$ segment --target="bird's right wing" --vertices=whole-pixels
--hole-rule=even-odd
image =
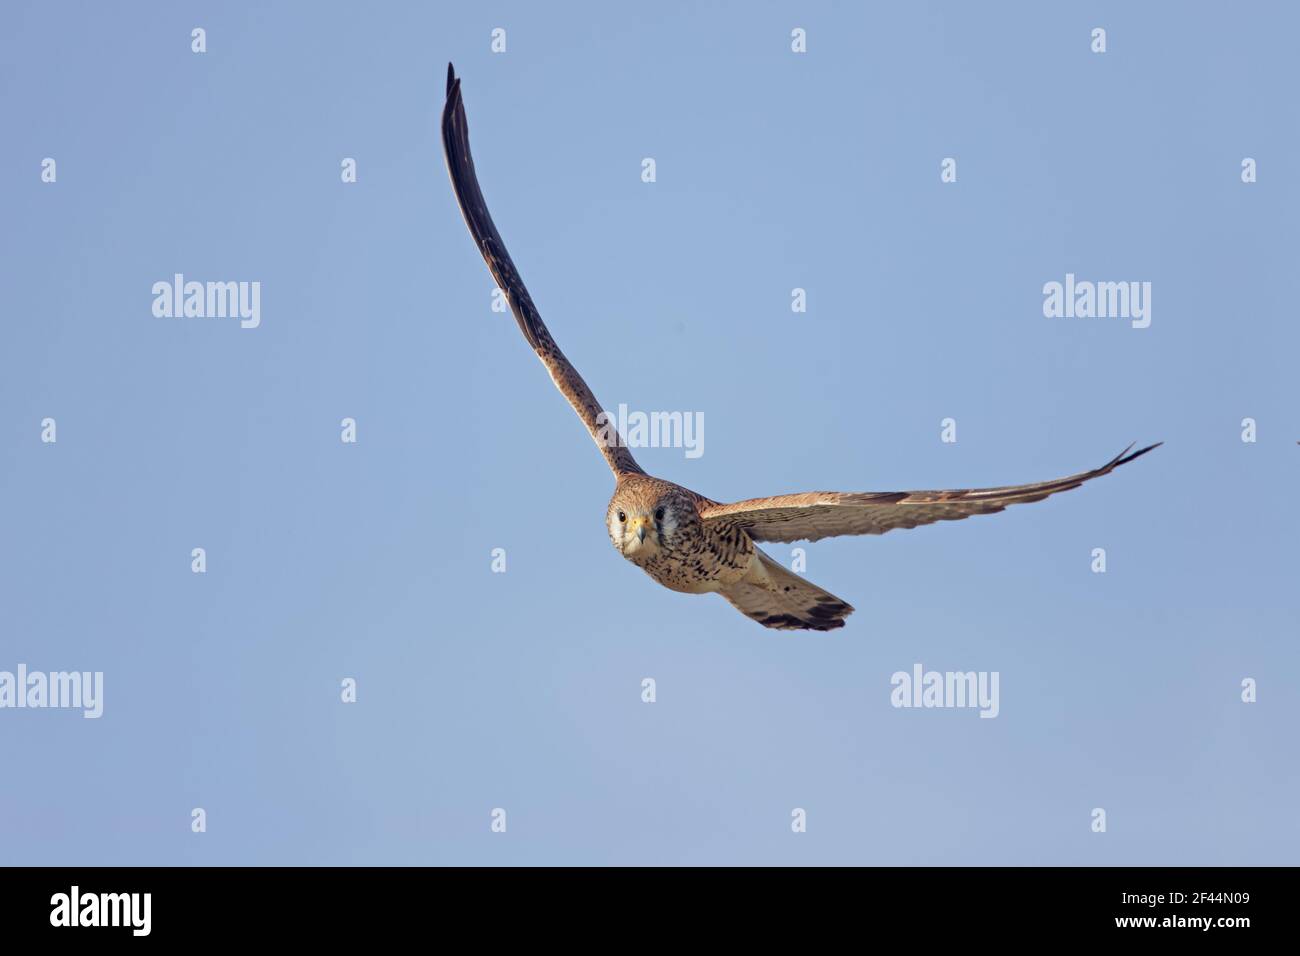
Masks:
[[[887,531],[1002,511],[1009,505],[1038,501],[1106,474],[1154,449],[1157,443],[1130,454],[1131,447],[1099,468],[1067,477],[1032,484],[981,489],[897,492],[811,492],[754,499],[728,504],[709,504],[699,510],[705,528],[739,527],[756,541],[789,542],[841,535],[883,534]]]
[[[490,216],[476,176],[469,143],[467,121],[458,80],[450,63],[447,78],[447,96],[441,124],[446,163],[457,199],[469,230],[490,271],[505,294],[524,337],[549,371],[553,381],[578,414],[615,474],[644,473],[622,441],[613,423],[609,421],[591,390],[557,345],[542,320]]]

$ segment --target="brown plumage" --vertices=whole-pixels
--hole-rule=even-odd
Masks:
[[[540,316],[490,216],[475,174],[459,80],[449,64],[442,132],[446,162],[456,196],[474,241],[507,299],[521,331],[588,430],[614,474],[617,484],[605,517],[611,541],[622,554],[665,587],[684,593],[718,592],[743,613],[769,628],[826,630],[842,627],[853,607],[781,566],[754,544],[759,541],[791,542],[840,535],[881,534],[891,530],[1003,511],[1008,505],[1037,501],[1105,474],[1153,449],[1155,444],[1130,453],[1131,447],[1101,467],[1069,477],[1025,485],[985,489],[867,493],[809,492],[721,504],[673,483],[646,474],[635,461],[588,386],[560,350]]]

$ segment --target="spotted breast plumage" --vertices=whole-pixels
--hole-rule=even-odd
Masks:
[[[474,241],[507,300],[522,333],[591,434],[617,481],[606,515],[607,530],[615,549],[664,587],[683,593],[719,593],[744,614],[768,628],[827,631],[843,626],[853,607],[778,563],[756,546],[758,542],[814,541],[828,536],[873,534],[1002,511],[1009,505],[1036,501],[1083,484],[1149,452],[1159,444],[1132,451],[1132,446],[1100,467],[1071,476],[1032,484],[982,489],[897,492],[806,492],[728,503],[718,503],[674,483],[645,474],[608,420],[590,388],[563,354],[541,318],[489,214],[473,166],[460,82],[449,64],[442,130],[445,158],[457,200]]]

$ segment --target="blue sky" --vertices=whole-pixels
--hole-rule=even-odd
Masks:
[[[1283,864],[1297,861],[1297,518],[1296,243],[1295,10],[1287,5],[1069,4],[527,4],[351,6],[13,3],[0,12],[0,215],[6,314],[0,390],[0,669],[103,671],[105,713],[0,709],[0,861],[21,864]],[[1168,443],[1140,461],[1066,496],[959,523],[807,545],[807,577],[858,607],[845,629],[828,634],[767,632],[718,599],[663,591],[611,549],[603,525],[612,476],[508,316],[490,311],[493,283],[466,233],[443,167],[437,124],[448,60],[462,76],[478,172],[497,223],[550,329],[607,407],[700,412],[707,423],[705,454],[638,449],[643,467],[721,501],[809,489],[888,490],[996,485],[1045,479],[1099,465],[1132,441]],[[892,708],[890,675],[914,666],[1000,674],[1000,713]],[[1065,278],[1152,283],[1152,323],[1044,317],[1042,285]],[[261,283],[261,322],[153,317],[153,282],[186,278]],[[342,418],[357,420],[357,443],[340,441]],[[206,29],[207,53],[191,53],[192,28]],[[357,183],[340,182],[344,157],[357,160]],[[507,832],[490,832],[492,809],[507,810]],[[791,832],[791,809],[807,811],[807,833]],[[807,53],[790,51],[793,28],[807,30]],[[944,158],[957,159],[957,182],[939,181]],[[1258,182],[1241,182],[1243,158],[1257,160]],[[806,289],[807,312],[791,312],[791,289]],[[191,573],[193,548],[206,549],[207,573]],[[1106,53],[1089,50],[1094,27],[1107,30]]]

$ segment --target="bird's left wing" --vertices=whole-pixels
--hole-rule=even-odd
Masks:
[[[1056,493],[1072,489],[1096,477],[1102,476],[1152,450],[1158,443],[1129,454],[1132,447],[1097,469],[1041,483],[983,489],[932,491],[850,493],[836,492],[811,492],[754,499],[733,503],[702,506],[699,513],[706,527],[741,527],[756,541],[789,542],[843,535],[881,534],[897,528],[911,528],[940,521],[962,519],[974,515],[1000,512],[1009,505],[1038,501]]]
[[[602,417],[602,408],[589,387],[558,347],[541,318],[491,218],[478,182],[470,150],[467,121],[459,82],[450,63],[447,78],[447,95],[441,125],[446,163],[458,202],[472,236],[489,269],[506,296],[522,333],[548,370],[554,383],[579,415],[615,475],[644,473],[620,438],[614,425]]]

